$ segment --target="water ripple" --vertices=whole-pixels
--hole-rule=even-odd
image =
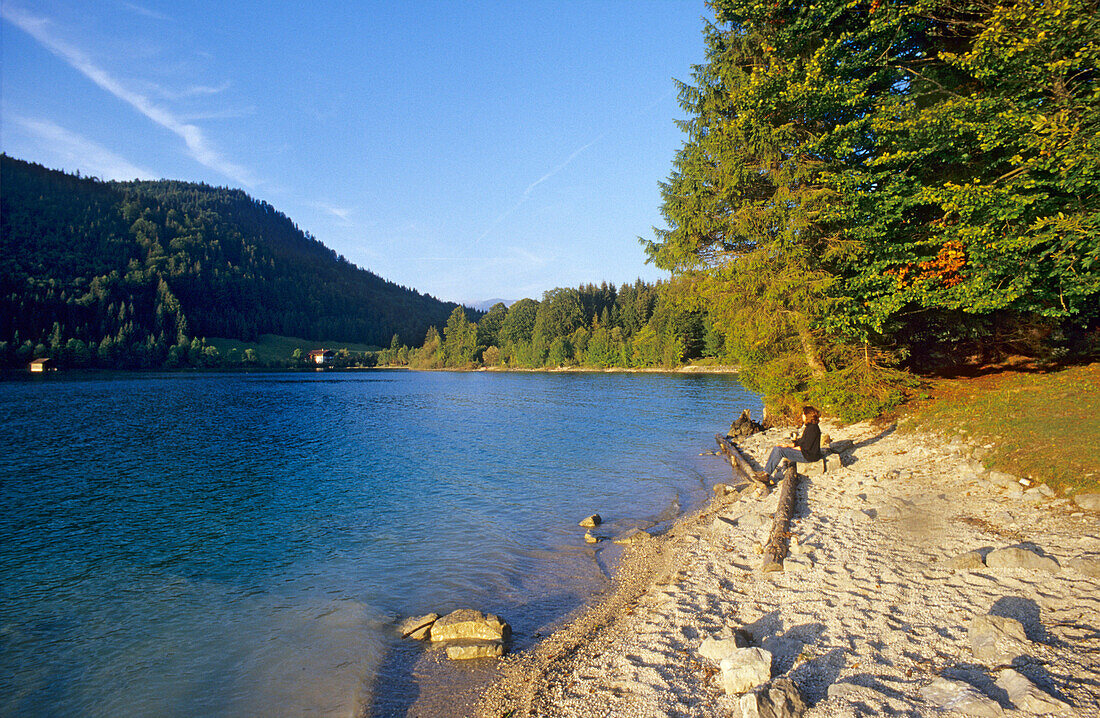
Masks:
[[[385,672],[396,666],[393,623],[401,615],[473,605],[507,615],[521,644],[605,583],[602,558],[582,541],[576,520],[597,510],[618,527],[665,522],[704,499],[707,483],[727,473],[717,461],[696,456],[730,418],[757,401],[728,376],[592,374],[473,374],[373,372],[333,374],[220,374],[59,376],[0,382],[0,502],[0,715],[341,715],[367,703],[385,707],[388,696],[366,696],[371,687],[408,684]]]

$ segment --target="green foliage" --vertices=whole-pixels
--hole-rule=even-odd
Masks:
[[[384,345],[393,334],[421,337],[430,325],[442,325],[455,306],[385,281],[338,256],[269,205],[239,191],[180,182],[106,182],[69,175],[0,155],[0,340],[17,346],[28,340],[42,344],[47,355],[66,365],[129,368],[225,364],[226,351],[192,353],[191,338],[208,336],[250,342],[269,334],[301,337],[314,342],[339,337],[341,341]],[[14,350],[0,358],[8,363],[21,363]],[[80,351],[70,340],[82,342],[88,353]],[[290,362],[288,348],[277,361]]]
[[[503,344],[511,344],[516,345],[526,343],[530,343],[533,337],[538,309],[538,302],[534,300],[525,298],[516,302],[508,309],[501,323],[499,337]]]
[[[548,366],[555,367],[565,366],[572,363],[573,359],[573,347],[568,338],[559,336],[554,339],[549,348],[546,362]]]
[[[1027,326],[1049,335],[1095,325],[1100,312],[1100,94],[1095,67],[1100,66],[1100,24],[1096,1],[1004,2],[929,0],[899,4],[837,0],[814,3],[713,0],[716,20],[705,29],[706,59],[680,89],[686,140],[661,191],[667,227],[645,244],[649,260],[668,270],[708,308],[715,334],[702,336],[705,348],[738,358],[769,395],[817,394],[851,416],[866,416],[898,402],[906,385],[905,376],[859,357],[858,348],[888,349],[893,358],[917,362],[995,341],[1005,326]]]
[[[442,349],[442,357],[444,366],[451,367],[468,367],[473,365],[478,351],[477,338],[478,334],[476,325],[470,324],[462,307],[456,307],[450,316],[444,331],[445,339]]]

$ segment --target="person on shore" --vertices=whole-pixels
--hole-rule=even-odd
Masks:
[[[804,427],[799,438],[791,444],[778,444],[771,451],[766,463],[764,472],[756,472],[755,477],[760,480],[771,484],[771,475],[780,462],[784,458],[797,463],[805,463],[817,461],[822,458],[820,447],[821,432],[818,424],[820,412],[812,406],[803,406],[801,420]]]

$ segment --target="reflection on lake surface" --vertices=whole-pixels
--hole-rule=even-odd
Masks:
[[[604,574],[576,521],[596,510],[611,522],[609,530],[665,519],[703,502],[710,482],[728,476],[728,468],[712,457],[698,456],[744,407],[759,413],[759,401],[728,375],[655,374],[431,373],[376,371],[355,373],[173,374],[53,376],[0,383],[0,714],[108,716],[273,715],[341,715],[403,704],[395,652],[415,650],[392,635],[397,617],[469,606],[502,614],[511,621],[520,647],[604,584]]]

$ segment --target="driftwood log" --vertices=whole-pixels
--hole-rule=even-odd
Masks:
[[[766,484],[755,477],[754,472],[751,466],[738,449],[735,444],[726,437],[720,434],[716,434],[716,440],[721,450],[730,462],[733,470],[733,475],[735,479],[739,478],[753,485],[766,488]]]
[[[790,463],[786,470],[769,539],[764,549],[761,571],[765,573],[783,570],[782,561],[787,556],[790,535],[789,530],[790,521],[792,517],[796,500],[798,475],[796,463]]]

